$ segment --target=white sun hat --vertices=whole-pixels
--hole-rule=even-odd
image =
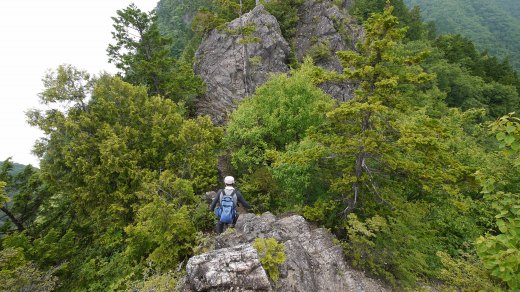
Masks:
[[[234,177],[230,176],[226,176],[224,179],[224,183],[229,185],[234,184]]]

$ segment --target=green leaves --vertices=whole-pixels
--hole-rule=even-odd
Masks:
[[[114,63],[117,68],[121,70],[124,80],[135,85],[146,85],[149,95],[160,95],[178,102],[182,101],[190,106],[195,95],[203,91],[203,84],[200,78],[194,75],[191,66],[187,66],[184,60],[177,61],[170,56],[171,38],[161,35],[158,28],[157,17],[154,11],[147,13],[142,11],[133,4],[117,12],[117,17],[112,18],[114,22],[113,26],[115,31],[111,33],[115,43],[108,46],[107,51],[110,63]]]
[[[507,283],[512,290],[519,289],[520,285],[520,251],[518,247],[520,244],[520,219],[512,219],[505,221],[500,220],[496,222],[499,226],[500,230],[503,234],[492,236],[480,237],[476,242],[478,255],[483,261],[487,269],[491,270],[492,274]]]
[[[175,269],[178,264],[192,253],[192,248],[195,243],[196,235],[196,231],[194,226],[190,219],[190,214],[189,209],[185,206],[180,208],[175,204],[169,204],[164,199],[153,195],[153,199],[138,208],[135,223],[126,227],[124,231],[128,234],[127,245],[125,253],[129,258],[137,263],[153,263],[155,267],[161,270]]]
[[[10,198],[6,195],[5,188],[5,187],[7,184],[6,182],[0,181],[0,205],[2,205],[10,201]]]
[[[508,192],[499,191],[495,189],[494,179],[490,178],[483,183],[485,193],[484,197],[496,213],[496,226],[499,232],[495,235],[489,234],[485,236],[481,236],[476,242],[477,253],[484,263],[487,269],[491,270],[492,274],[507,283],[510,289],[515,290],[520,289],[520,194]],[[520,137],[520,119],[516,117],[512,113],[500,118],[490,125],[490,129],[496,133],[496,137],[499,143],[499,148],[504,149],[504,155],[515,157],[515,168],[520,165],[518,157],[520,153],[518,145],[518,140]],[[509,183],[501,180],[501,184]]]
[[[232,157],[232,162],[237,169],[250,171],[264,163],[264,153],[268,150],[282,150],[290,143],[300,141],[305,135],[307,129],[322,124],[325,119],[325,112],[332,108],[333,100],[314,85],[312,80],[313,64],[305,63],[301,69],[293,71],[291,76],[281,75],[274,76],[256,91],[255,95],[243,101],[237,110],[231,114],[231,119],[228,126],[224,143],[234,150]]]
[[[69,262],[70,268],[63,272],[66,289],[72,290],[78,287],[88,287],[93,290],[120,289],[123,282],[138,279],[139,271],[149,262],[154,262],[154,267],[160,269],[172,269],[191,253],[197,227],[207,227],[207,221],[200,210],[201,202],[194,194],[210,189],[216,185],[217,150],[223,133],[222,129],[214,127],[209,118],[184,119],[184,108],[161,96],[149,96],[145,87],[131,85],[116,77],[104,75],[93,80],[88,99],[73,99],[63,112],[57,110],[33,111],[31,115],[33,124],[45,129],[47,136],[40,141],[41,174],[44,181],[55,193],[44,207],[45,212],[36,219],[45,228],[33,242],[34,257],[42,260],[46,266],[53,264],[57,259]],[[64,87],[60,94],[70,97],[75,91],[69,94],[70,87]],[[64,79],[73,79],[76,69],[62,72],[74,75]],[[48,104],[52,107],[60,100],[54,99]]]
[[[249,195],[254,201],[260,196],[265,196],[262,205],[268,201],[269,193],[275,200],[270,201],[270,210],[281,208],[290,208],[297,209],[302,205],[304,196],[302,192],[311,182],[309,179],[310,169],[303,165],[294,167],[278,163],[274,172],[270,167],[277,158],[283,156],[290,159],[290,155],[283,155],[291,147],[304,139],[309,129],[322,125],[326,121],[325,113],[333,108],[334,102],[332,98],[316,87],[315,82],[321,73],[308,59],[298,70],[292,70],[290,77],[284,74],[274,75],[263,85],[257,89],[255,95],[244,100],[232,114],[227,129],[223,144],[231,150],[231,163],[237,171],[243,175],[248,173],[247,182],[248,186],[242,184],[242,188],[249,190]]]
[[[3,290],[7,292],[11,292],[27,290],[52,291],[58,287],[57,281],[57,277],[53,275],[53,271],[45,272],[32,262],[25,259],[22,249],[10,248],[5,248],[0,251],[0,284]]]
[[[516,117],[514,112],[513,112],[498,119],[494,122],[490,124],[490,129],[496,133],[495,136],[499,143],[499,148],[503,150],[505,155],[509,156],[514,159],[516,168],[520,166],[520,118]]]
[[[278,243],[275,238],[257,238],[253,243],[254,248],[256,249],[259,255],[262,266],[265,270],[270,278],[276,283],[278,281],[280,272],[279,271],[279,265],[283,264],[286,260],[285,251],[285,247],[282,243]]]

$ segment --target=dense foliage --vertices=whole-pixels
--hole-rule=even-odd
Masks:
[[[208,117],[191,117],[193,99],[204,88],[190,67],[194,51],[203,34],[252,9],[257,1],[210,1],[161,0],[156,12],[144,13],[133,5],[115,13],[114,44],[108,48],[109,58],[121,69],[120,76],[93,76],[68,64],[46,73],[40,100],[47,108],[28,112],[29,123],[46,133],[33,149],[41,159],[40,169],[28,166],[16,172],[9,158],[0,165],[0,287],[10,291],[30,290],[93,291],[173,291],[189,257],[208,249],[213,219],[201,194],[218,186],[217,162],[232,171],[254,212],[295,212],[334,232],[352,265],[395,286],[397,290],[416,289],[425,284],[439,290],[487,291],[520,289],[519,241],[520,142],[518,112],[520,80],[508,62],[478,51],[470,39],[457,35],[432,36],[432,25],[423,23],[418,9],[408,10],[402,1],[356,0],[350,9],[364,26],[365,36],[354,51],[336,52],[345,69],[340,73],[318,68],[308,59],[286,74],[275,74],[252,95],[241,102],[224,128],[215,127]],[[301,1],[271,1],[264,5],[279,19],[285,38],[292,38]],[[278,265],[285,260],[283,246],[269,239],[255,241],[263,264],[274,282],[279,275]],[[318,88],[321,83],[351,81],[359,85],[352,99],[340,104]],[[516,5],[514,1],[501,0],[497,5]]]
[[[441,35],[436,38],[434,36],[434,29],[439,23],[425,25],[421,20],[421,14],[417,5],[409,11],[402,0],[389,1],[396,7],[394,14],[400,19],[399,27],[407,27],[404,42],[415,41],[415,46],[421,46],[432,53],[423,66],[426,70],[437,75],[437,87],[447,94],[446,101],[449,106],[461,108],[465,110],[473,108],[482,108],[486,109],[488,117],[496,118],[515,110],[520,101],[520,79],[508,60],[500,60],[494,51],[495,56],[490,55],[487,51],[479,52],[473,43],[462,30],[453,30],[449,32],[460,33],[467,36],[456,35]],[[351,7],[352,13],[362,19],[366,19],[373,13],[382,11],[385,6],[385,0],[355,0]],[[428,2],[428,5],[437,6],[439,2]],[[443,12],[442,17],[446,17]]]
[[[113,63],[119,69],[124,80],[133,84],[146,85],[149,95],[160,95],[178,102],[182,102],[190,107],[192,106],[193,98],[204,91],[204,87],[200,78],[194,75],[191,64],[191,56],[186,56],[177,60],[170,55],[171,39],[160,34],[158,27],[158,19],[154,11],[147,13],[142,11],[133,4],[117,12],[118,16],[112,18],[114,22],[113,26],[115,31],[111,33],[116,43],[108,45],[107,51],[109,58],[109,62]]]
[[[498,0],[494,1],[476,0],[440,0],[436,1],[420,0],[405,0],[405,3],[411,6],[418,5],[421,9],[426,20],[431,21],[435,21],[436,27],[440,33],[456,33],[464,35],[474,41],[481,50],[487,50],[493,55],[501,59],[508,58],[516,70],[520,71],[520,51],[518,45],[520,42],[520,5],[518,1],[510,0]]]
[[[117,290],[140,276],[149,263],[156,270],[166,271],[175,267],[192,253],[197,228],[207,228],[209,216],[199,208],[206,207],[194,193],[209,189],[216,184],[216,151],[221,131],[213,126],[208,118],[187,119],[183,117],[183,108],[159,96],[149,97],[146,88],[131,85],[116,77],[102,76],[95,78],[70,66],[64,66],[44,77],[46,88],[39,97],[53,109],[30,112],[30,122],[43,130],[46,135],[36,146],[37,153],[42,157],[40,176],[51,196],[30,230],[10,235],[3,240],[3,247],[23,250],[23,256],[55,271],[62,280],[62,288],[67,290],[80,287],[94,290],[111,287]],[[56,106],[67,102],[66,111]]]
[[[420,10],[416,7],[410,10],[407,7],[403,0],[392,0],[388,2],[394,7],[394,15],[399,18],[400,22],[399,27],[408,27],[405,36],[408,39],[415,40],[425,38],[434,38],[435,30],[433,23],[423,23],[421,16]],[[355,0],[349,8],[349,12],[353,15],[365,21],[375,12],[382,12],[384,8],[387,4],[387,0]]]
[[[13,165],[11,172],[11,175],[15,175],[22,171],[25,167],[25,165],[17,163],[14,162]],[[3,161],[0,161],[0,167],[2,167]]]
[[[310,79],[314,69],[310,63],[306,63],[299,69],[292,72],[291,77],[284,74],[274,76],[256,91],[255,95],[243,101],[240,107],[232,113],[227,128],[224,144],[232,151],[231,162],[237,173],[242,174],[244,183],[242,186],[258,210],[287,210],[301,199],[302,194],[294,193],[283,195],[274,192],[273,185],[269,181],[273,180],[272,176],[265,172],[270,163],[269,153],[277,150],[281,151],[301,141],[309,128],[318,126],[325,121],[325,112],[331,109],[334,103],[332,99],[316,87]],[[298,184],[295,180],[287,184]],[[267,201],[271,202],[266,205]]]

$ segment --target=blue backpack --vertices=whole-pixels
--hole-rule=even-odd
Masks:
[[[236,198],[235,189],[229,196],[223,189],[220,193],[220,205],[215,211],[215,212],[221,223],[232,224],[236,215]]]

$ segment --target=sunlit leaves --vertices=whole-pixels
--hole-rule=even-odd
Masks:
[[[489,234],[485,236],[481,236],[476,242],[477,251],[487,269],[491,270],[492,274],[507,283],[512,290],[520,289],[520,194],[500,191],[496,190],[499,186],[495,186],[496,181],[492,178],[489,178],[482,183],[485,193],[484,197],[496,213],[496,226],[499,232],[495,235]],[[515,168],[520,166],[519,157],[520,151],[518,147],[518,143],[520,136],[520,119],[512,113],[496,120],[491,126],[491,130],[496,133],[496,137],[499,143],[499,147],[504,150],[505,158],[513,157],[515,160]]]
[[[268,150],[283,150],[289,143],[300,141],[306,135],[306,130],[313,126],[317,126],[325,122],[325,112],[332,108],[333,100],[313,84],[312,80],[313,64],[305,63],[300,70],[293,71],[291,76],[282,75],[276,75],[257,90],[255,95],[243,101],[237,110],[232,113],[230,122],[227,129],[225,144],[234,149],[232,162],[238,169],[251,170],[265,162],[264,152]]]

